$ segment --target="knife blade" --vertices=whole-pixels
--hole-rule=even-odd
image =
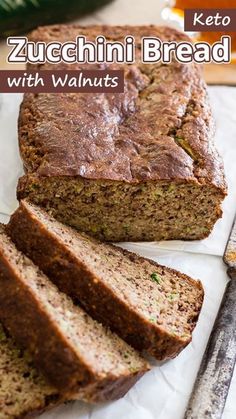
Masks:
[[[230,386],[236,359],[236,221],[235,219],[225,251],[223,259],[227,267],[227,273],[229,278],[215,322],[199,369],[192,393],[185,414],[185,419],[220,419],[222,416]]]

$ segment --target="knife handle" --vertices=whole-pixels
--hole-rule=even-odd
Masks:
[[[185,419],[220,419],[222,416],[230,385],[234,369],[236,358],[236,271],[229,268],[228,273],[232,279],[228,282],[217,317],[206,348],[190,399],[185,415]]]

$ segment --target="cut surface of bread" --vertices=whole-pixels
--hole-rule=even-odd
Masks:
[[[45,379],[36,369],[33,365],[31,357],[25,352],[18,348],[13,339],[8,335],[0,323],[0,419],[20,419],[33,417],[34,415],[39,414],[63,401],[57,390],[48,384]]]
[[[95,401],[117,398],[125,394],[128,390],[149,368],[148,363],[134,350],[114,334],[95,321],[79,307],[74,305],[69,297],[59,291],[39,269],[25,256],[18,250],[1,227],[0,240],[0,318],[3,324],[21,347],[28,349],[37,365],[53,385],[64,393],[71,393],[75,399],[84,391],[84,399]],[[88,392],[86,398],[86,389],[88,385]]]
[[[61,290],[83,305],[86,311],[94,318],[109,326],[134,347],[140,350],[145,350],[160,360],[174,357],[189,343],[201,309],[204,294],[201,282],[193,280],[185,275],[112,245],[100,242],[60,223],[50,216],[42,209],[26,201],[21,201],[20,206],[11,217],[7,230],[12,239],[20,249],[30,256]]]
[[[143,37],[154,36],[164,41],[191,41],[186,35],[171,28],[150,26],[91,26],[86,28],[78,25],[57,25],[37,29],[29,36],[33,42],[70,41],[80,34],[93,43],[97,36],[102,34],[112,41],[123,42],[126,35],[134,35],[136,47],[136,59],[134,64],[114,64],[110,67],[123,69],[125,81],[124,93],[112,95],[103,93],[53,94],[25,94],[21,108],[19,119],[19,145],[26,173],[18,183],[18,199],[29,197],[32,202],[43,206],[61,221],[106,241],[148,241],[178,239],[190,240],[201,239],[209,235],[215,223],[222,216],[221,203],[227,193],[222,161],[214,147],[214,126],[206,88],[199,66],[192,63],[184,64],[173,60],[168,64],[158,63],[144,64],[140,57]],[[45,63],[39,68],[55,70],[55,65]],[[68,68],[80,70],[84,68],[82,64],[72,64]],[[89,64],[90,69],[104,68],[104,64]],[[57,69],[64,68],[58,64]]]

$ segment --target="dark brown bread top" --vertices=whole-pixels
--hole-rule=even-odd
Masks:
[[[41,374],[34,367],[31,357],[26,353],[17,347],[14,341],[5,331],[0,323],[0,419],[20,419],[33,417],[54,406],[63,401],[63,397],[59,395],[57,390],[49,385]]]
[[[156,263],[114,246],[102,243],[61,224],[38,207],[22,200],[20,206],[12,216],[7,229],[12,239],[20,249],[30,256],[49,276],[58,287],[77,301],[95,318],[109,326],[134,347],[140,350],[145,350],[158,359],[167,359],[175,356],[190,342],[192,332],[197,322],[203,299],[203,290],[200,282],[193,280],[185,275],[171,269],[161,266]]]
[[[44,373],[50,382],[64,394],[69,394],[75,398],[82,398],[92,401],[98,401],[116,398],[124,395],[128,390],[149,368],[148,363],[137,354],[131,347],[91,318],[79,307],[74,306],[69,297],[59,291],[37,267],[17,249],[1,227],[0,238],[0,317],[3,324],[21,347],[26,348],[31,353],[36,364]]]
[[[76,25],[58,25],[40,28],[31,34],[30,39],[34,41],[63,41],[75,40],[76,36],[83,35],[93,42],[97,35],[103,34],[108,40],[123,41],[125,36],[132,34],[136,41],[136,63],[132,65],[111,65],[112,68],[125,68],[125,94],[26,94],[21,107],[19,122],[19,136],[20,148],[26,170],[42,176],[79,176],[89,179],[98,179],[117,180],[132,183],[153,180],[169,180],[211,183],[225,191],[225,184],[221,161],[212,141],[213,133],[213,123],[204,81],[199,66],[192,64],[183,64],[173,61],[169,64],[143,64],[139,61],[141,38],[145,36],[154,36],[166,41],[180,41],[188,39],[185,35],[171,28],[150,26],[99,26],[83,27]],[[105,64],[90,64],[89,68],[107,68]],[[81,69],[83,65],[72,64],[65,68]],[[53,65],[45,64],[39,68],[48,69]],[[66,67],[62,64],[51,68],[61,69]]]

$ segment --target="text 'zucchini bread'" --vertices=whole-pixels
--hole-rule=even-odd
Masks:
[[[1,227],[0,238],[0,318],[3,325],[22,348],[27,349],[32,356],[36,366],[44,373],[50,383],[62,393],[71,398],[94,402],[110,400],[122,397],[149,368],[149,364],[132,348],[118,337],[93,319],[78,306],[74,305],[69,297],[59,291],[39,269],[24,255],[18,250]]]
[[[177,41],[190,40],[185,35],[171,28],[150,26],[130,27],[95,26],[87,27],[60,25],[40,28],[31,34],[30,41],[56,41],[63,42],[73,40],[80,34],[92,41],[101,34],[111,41],[124,41],[125,35],[134,35],[136,43],[136,63],[131,65],[112,64],[112,69],[123,68],[125,73],[125,92],[118,94],[81,93],[73,94],[25,94],[19,117],[19,143],[26,173],[18,184],[18,199],[28,197],[35,203],[42,205],[61,221],[106,241],[148,241],[168,239],[201,239],[209,235],[215,223],[221,215],[221,203],[226,193],[222,162],[213,143],[214,127],[205,84],[202,79],[201,68],[194,63],[182,64],[174,60],[169,64],[143,64],[140,59],[141,37],[154,36],[164,41]],[[84,69],[83,65],[59,65],[42,64],[39,69]],[[92,69],[109,68],[105,63],[84,65]],[[34,66],[28,69],[39,68]]]
[[[110,244],[100,242],[58,222],[43,210],[22,200],[20,206],[11,217],[7,230],[17,247],[27,254],[50,278],[62,291],[70,295],[74,300],[79,302],[92,317],[108,326],[134,347],[139,350],[144,350],[160,360],[171,358],[177,355],[191,340],[192,332],[196,325],[203,301],[203,290],[200,281],[196,281],[183,274]]]
[[[57,390],[49,385],[44,378],[36,369],[33,364],[31,357],[17,346],[12,338],[5,331],[0,323],[0,419],[20,419],[33,417],[38,414],[53,407],[63,401]]]

